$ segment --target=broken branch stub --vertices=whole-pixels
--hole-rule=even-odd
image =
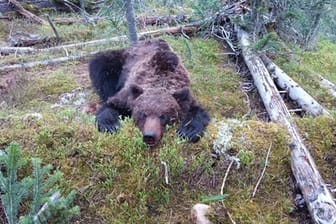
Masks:
[[[320,85],[327,89],[328,89],[329,93],[336,99],[336,85],[331,82],[320,75],[318,76],[320,83]]]

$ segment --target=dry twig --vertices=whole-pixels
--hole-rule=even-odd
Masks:
[[[220,194],[223,195],[223,193],[225,185],[226,180],[228,176],[230,170],[234,162],[234,160],[232,159],[228,167],[224,176],[221,188]]]
[[[226,181],[227,178],[230,170],[235,160],[231,159],[231,161],[228,167],[224,176],[221,188],[220,194],[223,195],[224,191],[224,189]],[[228,216],[232,224],[236,224],[237,223],[233,220],[232,216],[226,207],[223,200],[222,201],[222,205],[226,212],[226,213]]]
[[[265,161],[264,167],[259,178],[252,194],[252,198],[254,197],[259,186],[266,170],[266,168],[268,164],[268,162],[270,151],[272,147],[272,143],[271,143],[267,152],[266,158]]]
[[[164,170],[165,178],[165,182],[168,186],[169,182],[169,175],[167,163],[165,161],[161,161],[162,166],[163,164]]]
[[[226,207],[223,201],[222,200],[222,205],[225,210],[227,215],[228,215],[229,219],[232,224],[236,224],[236,223],[233,218],[232,216]]]

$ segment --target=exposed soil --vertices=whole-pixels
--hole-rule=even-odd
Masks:
[[[0,75],[0,94],[5,94],[9,92],[9,89],[14,88],[15,88],[16,84],[17,84],[18,76],[19,76],[18,71],[11,71]]]

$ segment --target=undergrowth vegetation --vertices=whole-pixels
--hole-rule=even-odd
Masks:
[[[226,208],[237,223],[298,223],[299,218],[293,201],[294,187],[290,169],[290,152],[288,146],[289,141],[285,128],[278,124],[265,123],[254,116],[248,121],[242,118],[248,111],[246,97],[239,87],[241,79],[230,65],[232,63],[223,52],[223,46],[215,40],[193,39],[189,40],[183,37],[163,36],[181,58],[190,75],[192,92],[198,100],[210,113],[213,119],[204,137],[197,144],[192,144],[176,137],[176,126],[168,127],[162,141],[156,148],[150,149],[143,143],[141,134],[130,119],[123,120],[119,132],[112,134],[99,133],[96,129],[93,116],[83,113],[83,104],[72,104],[56,105],[61,95],[70,92],[79,87],[81,92],[85,93],[85,103],[97,101],[97,97],[90,86],[87,68],[87,60],[59,65],[16,71],[16,85],[0,96],[0,146],[2,150],[15,140],[22,148],[24,158],[37,157],[42,158],[44,163],[49,164],[65,175],[58,185],[62,192],[78,191],[73,202],[80,207],[81,214],[71,221],[85,223],[190,223],[190,207],[206,198],[214,210],[215,216],[210,216],[215,223],[230,223],[227,217]],[[297,55],[293,61],[279,60],[283,69],[329,109],[333,109],[336,103],[317,83],[316,72],[335,82],[335,53],[327,49],[335,49],[335,45],[323,40],[315,53],[303,52]],[[336,175],[333,168],[335,164],[336,124],[330,117],[296,119],[327,182],[335,185]],[[231,140],[224,152],[214,157],[213,153],[214,141],[220,137],[218,133],[222,121],[226,122],[235,118],[237,124],[230,131]],[[99,24],[97,29],[81,33],[79,26],[68,39],[79,39],[105,36],[99,29],[104,29],[105,25]],[[229,157],[237,158],[229,173],[224,190],[225,198],[221,200],[210,200],[220,194],[223,178],[230,162]],[[252,194],[262,169],[265,165],[265,156],[270,147],[270,157],[265,174],[254,198]],[[96,49],[117,48],[126,45],[122,43],[105,45]],[[67,37],[71,28],[62,30]]]

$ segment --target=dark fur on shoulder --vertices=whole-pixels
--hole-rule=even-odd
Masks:
[[[123,50],[115,50],[113,51],[108,51],[97,54],[94,58],[90,60],[89,65],[89,72],[92,83],[98,94],[103,102],[107,101],[108,97],[112,96],[120,90],[124,86],[125,79],[120,79],[122,70],[125,60],[122,55]]]

